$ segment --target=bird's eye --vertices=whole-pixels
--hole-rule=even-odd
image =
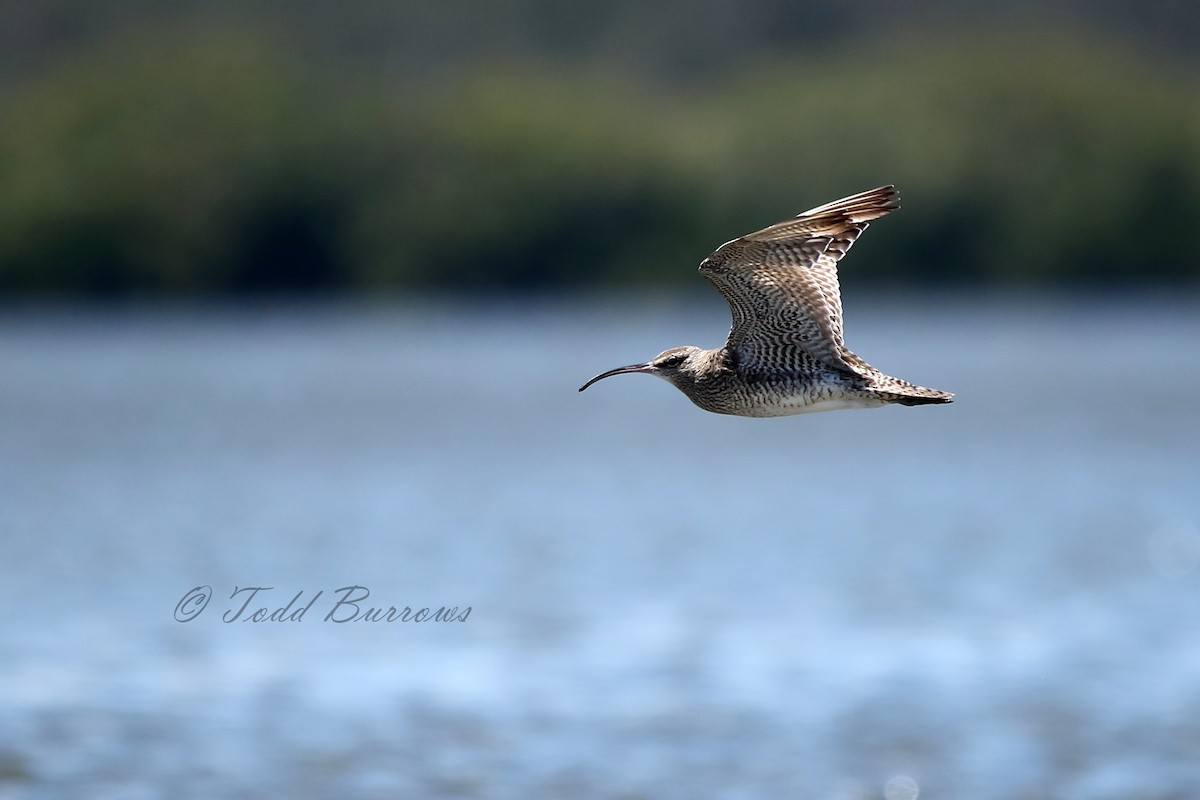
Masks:
[[[660,367],[676,367],[683,363],[685,356],[676,354],[660,362]]]

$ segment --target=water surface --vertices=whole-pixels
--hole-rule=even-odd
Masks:
[[[3,472],[0,661],[0,797],[106,797],[723,798],[780,797],[1162,798],[1200,796],[1200,410],[1200,304],[1193,298],[1038,300],[885,296],[848,300],[849,345],[883,371],[958,394],[956,404],[751,420],[704,414],[663,382],[631,375],[574,391],[590,375],[679,344],[717,345],[728,321],[716,296],[657,305],[604,302],[353,305],[8,309],[0,319],[0,468]],[[342,587],[367,587],[371,605],[472,609],[464,622],[324,622]],[[237,587],[271,586],[250,609],[323,593],[299,622],[222,622]],[[190,622],[176,622],[176,604],[196,586],[212,587],[210,604]]]

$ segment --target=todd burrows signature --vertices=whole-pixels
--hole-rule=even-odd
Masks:
[[[221,616],[222,622],[302,622],[307,614],[315,609],[314,616],[321,615],[321,621],[335,623],[362,622],[466,622],[471,612],[471,607],[440,607],[435,610],[425,607],[415,610],[407,605],[401,610],[394,606],[369,606],[365,603],[371,592],[364,586],[353,585],[336,589],[323,602],[324,590],[320,590],[306,597],[306,590],[297,591],[285,605],[272,608],[263,593],[272,592],[274,587],[253,586],[235,587],[229,598],[232,604]],[[200,615],[208,606],[213,590],[208,586],[201,586],[190,589],[175,606],[174,617],[178,622],[188,622]]]

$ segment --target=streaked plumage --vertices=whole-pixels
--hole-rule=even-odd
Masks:
[[[668,349],[649,362],[618,368],[593,377],[580,390],[603,378],[622,373],[645,372],[669,380],[701,408],[718,413],[763,417],[890,404],[916,405],[952,402],[952,394],[915,385],[879,372],[845,347],[837,263],[871,222],[899,208],[894,186],[884,186],[823,205],[771,226],[725,243],[701,263],[700,271],[729,302],[733,322],[725,346],[710,351],[691,346]]]

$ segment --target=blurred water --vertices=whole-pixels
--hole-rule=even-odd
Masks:
[[[848,300],[849,344],[883,371],[959,393],[956,404],[747,421],[702,413],[663,382],[633,375],[574,392],[589,375],[681,343],[718,344],[727,319],[716,295],[662,304],[426,304],[7,310],[0,320],[0,518],[5,558],[0,570],[0,797],[681,798],[1171,798],[1200,796],[1200,410],[1200,319],[1195,298],[1058,300],[880,297]],[[465,623],[324,623],[340,587],[367,586],[376,605],[472,608]],[[234,589],[273,586],[250,610],[324,592],[301,622],[223,623]],[[188,623],[174,620],[178,602],[195,586],[213,587],[209,607]]]

